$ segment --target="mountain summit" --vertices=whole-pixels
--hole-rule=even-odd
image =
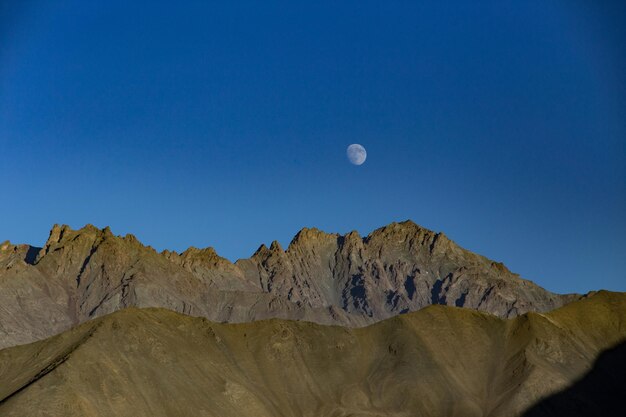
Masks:
[[[450,305],[488,312],[503,318],[513,317],[530,311],[541,312],[552,310],[580,297],[576,294],[564,295],[554,294],[511,272],[502,264],[465,250],[444,235],[407,221],[389,224],[362,238],[356,231],[343,235],[326,233],[314,228],[299,231],[285,250],[275,241],[267,248],[264,244],[249,258],[232,263],[211,249],[190,248],[180,254],[173,251],[158,252],[138,241],[133,235],[115,236],[109,228],[100,229],[90,224],[76,231],[65,225],[53,227],[43,248],[5,243],[0,244],[0,347],[26,343],[53,335],[85,321],[128,307],[159,307],[220,322],[243,322],[269,318],[280,318],[359,327],[433,304]]]

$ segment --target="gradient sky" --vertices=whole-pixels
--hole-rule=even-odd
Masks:
[[[407,2],[206,2],[46,1],[0,1],[0,239],[42,245],[52,224],[111,226],[115,234],[131,233],[158,250],[212,246],[229,260],[250,256],[259,245],[277,239],[285,246],[303,225],[341,233],[356,229],[364,235],[390,222],[408,219],[445,234],[466,248],[505,263],[511,269],[553,291],[626,290],[626,1],[521,1]],[[350,143],[362,143],[369,153],[363,166],[349,165],[344,150]]]

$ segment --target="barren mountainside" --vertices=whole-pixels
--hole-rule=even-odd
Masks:
[[[530,313],[508,320],[477,311],[446,306],[430,306],[418,312],[398,316],[367,327],[354,329],[296,321],[270,320],[239,324],[221,324],[160,309],[127,309],[93,320],[53,338],[0,351],[0,416],[196,416],[313,417],[365,416],[424,417],[519,416],[533,406],[531,416],[618,416],[624,381],[623,341],[626,337],[626,294],[601,291],[546,314]],[[600,351],[619,346],[605,355],[594,365]],[[554,399],[544,399],[558,392]]]
[[[356,231],[343,235],[325,233],[316,229],[302,229],[285,250],[275,241],[268,247],[262,245],[252,257],[233,263],[217,255],[213,249],[190,248],[182,253],[167,251],[160,253],[142,244],[133,235],[115,236],[109,228],[99,229],[90,225],[76,231],[66,226],[54,226],[43,248],[5,243],[0,244],[0,347],[32,342],[66,330],[75,325],[126,307],[159,307],[220,322],[243,322],[271,318],[294,319],[319,323],[360,327],[400,314],[415,311],[432,304],[457,306],[488,312],[503,318],[514,317],[529,311],[546,312],[580,297],[554,294],[511,272],[504,265],[461,248],[442,233],[436,233],[407,221],[385,226],[362,238]]]

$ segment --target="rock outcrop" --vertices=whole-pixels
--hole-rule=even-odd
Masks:
[[[216,321],[243,322],[269,318],[280,318],[359,327],[400,314],[418,310],[432,304],[443,304],[485,311],[506,319],[530,311],[542,312],[552,310],[580,296],[554,294],[512,273],[503,265],[461,248],[441,233],[436,233],[407,221],[380,228],[363,239],[356,231],[343,235],[325,233],[316,229],[301,229],[285,251],[277,241],[268,246],[262,245],[252,257],[233,263],[217,255],[213,249],[190,248],[182,253],[167,251],[160,253],[140,243],[133,235],[115,236],[108,227],[101,229],[88,225],[79,230],[55,224],[43,249],[5,242],[0,245],[0,347],[26,343],[56,334],[82,322],[128,307],[159,307]]]

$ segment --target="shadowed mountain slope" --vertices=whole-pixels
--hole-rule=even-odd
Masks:
[[[626,294],[603,291],[547,314],[529,313],[508,321],[482,312],[444,306],[432,306],[415,313],[398,316],[364,328],[354,329],[292,321],[272,320],[241,324],[219,324],[159,309],[126,309],[86,323],[53,338],[0,351],[0,415],[7,416],[224,416],[492,416],[516,416],[548,395],[564,388],[586,373],[600,352],[626,339]],[[596,381],[598,391],[613,379],[601,378]]]
[[[26,245],[0,244],[0,347],[26,343],[56,334],[84,321],[127,307],[160,307],[216,321],[243,322],[269,318],[281,318],[358,327],[434,304],[454,305],[489,312],[501,317],[512,317],[530,311],[547,312],[579,297],[551,293],[511,272],[503,265],[461,248],[441,233],[436,233],[408,221],[377,229],[363,239],[354,231],[343,236],[312,229],[302,229],[284,251],[276,241],[267,247],[263,244],[252,257],[232,263],[218,256],[212,248],[201,249],[191,248],[180,254],[168,250],[161,253],[141,244],[133,235],[115,236],[109,228],[99,229],[90,225],[78,230],[55,225],[44,247],[36,248]]]
[[[592,369],[573,385],[541,401],[525,413],[523,417],[546,417],[557,416],[580,417],[607,416],[622,416],[626,414],[626,405],[623,398],[626,385],[626,342],[622,342],[617,346],[603,352],[594,364]]]

